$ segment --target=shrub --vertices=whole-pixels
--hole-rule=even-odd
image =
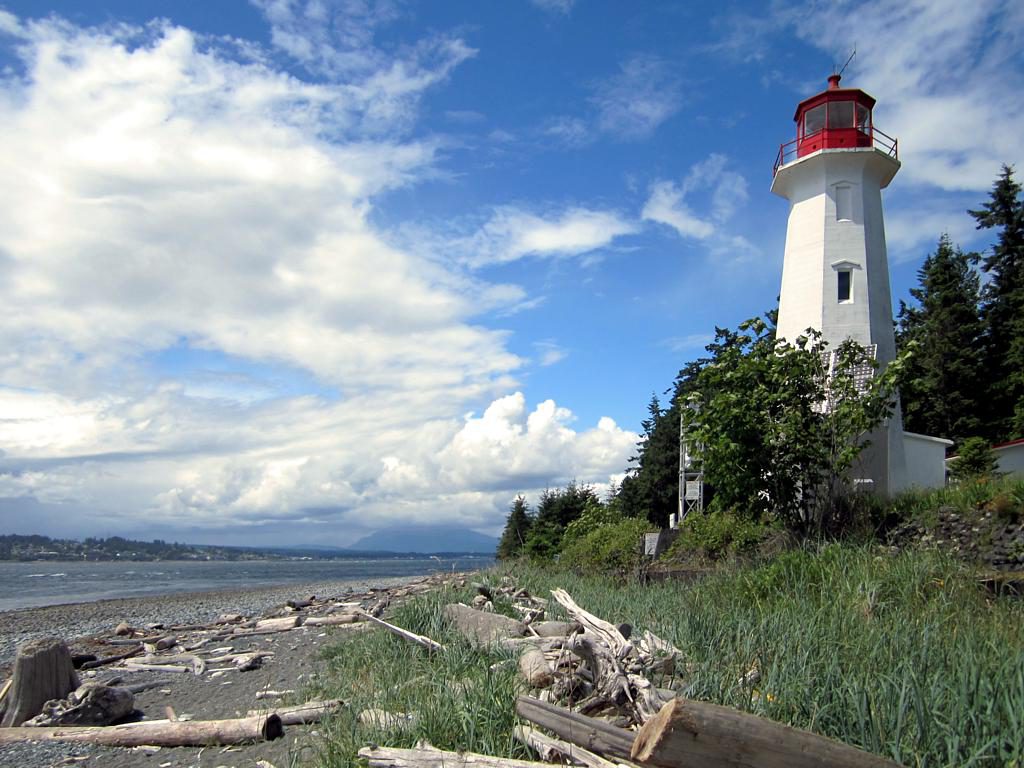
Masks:
[[[620,519],[619,521],[598,526],[581,537],[571,541],[563,548],[559,562],[564,566],[586,575],[592,575],[605,573],[625,577],[637,572],[643,560],[642,536],[653,529],[647,520],[631,519]]]
[[[731,511],[713,511],[705,514],[692,514],[684,521],[680,535],[669,550],[669,557],[680,557],[693,552],[699,553],[711,559],[718,559],[730,554],[744,554],[753,551],[765,537],[769,529],[767,525],[740,517]]]
[[[950,464],[950,477],[959,482],[975,478],[992,476],[996,469],[996,458],[987,441],[980,437],[973,437],[965,440],[960,447],[958,455]]]

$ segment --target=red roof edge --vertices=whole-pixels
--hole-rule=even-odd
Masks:
[[[1017,445],[1024,444],[1024,438],[1020,438],[1015,440],[991,446],[993,450],[1004,448]]]

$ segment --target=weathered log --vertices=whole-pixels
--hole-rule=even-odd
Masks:
[[[360,618],[357,614],[351,613],[341,613],[324,616],[309,617],[304,620],[304,626],[326,626],[350,624],[359,622]]]
[[[146,656],[138,662],[139,664],[160,666],[161,665],[175,665],[186,664],[190,665],[194,675],[200,676],[206,672],[207,666],[206,662],[198,656],[193,654],[177,654],[166,656]]]
[[[288,630],[296,627],[301,624],[301,619],[297,616],[288,616],[286,617],[257,620],[254,630]]]
[[[746,768],[753,765],[765,768],[811,768],[826,765],[835,768],[891,768],[897,764],[886,759],[825,737],[720,705],[690,700],[673,699],[653,718],[644,725],[636,736],[630,754],[632,759],[645,764],[670,768],[683,765],[700,765],[715,768]]]
[[[357,755],[367,760],[370,768],[551,768],[550,764],[537,762],[495,757],[467,752],[463,753],[439,750],[428,746],[423,746],[412,749],[406,749],[372,746],[360,749]]]
[[[632,651],[633,647],[623,635],[618,627],[582,609],[564,589],[555,589],[551,593],[555,600],[560,603],[574,620],[582,624],[584,628],[596,634],[612,651],[617,658],[622,659]]]
[[[530,624],[538,636],[543,637],[563,637],[583,631],[583,627],[577,622],[547,621],[543,621]]]
[[[520,671],[531,688],[548,688],[554,681],[553,671],[548,663],[543,651],[538,648],[527,648],[521,655],[518,663]]]
[[[633,732],[613,726],[603,721],[587,717],[564,708],[521,695],[516,702],[516,712],[522,718],[554,733],[561,738],[588,750],[607,757],[629,759],[634,739]]]
[[[142,644],[139,644],[122,653],[110,656],[99,658],[94,661],[87,662],[81,665],[80,670],[88,670],[97,668],[109,664],[129,658],[142,653],[144,649]]]
[[[344,706],[344,702],[339,699],[332,700],[312,701],[297,705],[284,707],[274,707],[268,711],[279,717],[283,725],[297,725],[315,723],[320,721],[326,716]],[[264,710],[249,710],[248,715],[255,716],[268,713]]]
[[[357,721],[361,724],[383,730],[392,730],[411,727],[415,726],[419,719],[418,713],[392,712],[377,708],[361,710],[357,716]]]
[[[42,712],[24,723],[25,726],[39,727],[54,726],[106,726],[124,719],[134,711],[134,694],[123,688],[92,682],[84,684],[68,695],[66,699],[48,701],[44,706]]]
[[[281,698],[285,696],[292,695],[296,692],[292,689],[287,689],[285,690],[265,690],[257,692],[254,697],[258,700],[261,700],[271,698]]]
[[[450,620],[458,631],[471,642],[483,645],[492,645],[510,637],[522,637],[525,633],[525,627],[522,622],[502,615],[475,610],[468,606],[459,603],[445,605],[443,611],[446,618]]]
[[[432,652],[444,650],[444,646],[428,637],[422,636],[382,620],[365,611],[361,611],[360,614],[372,622],[382,626],[390,632],[409,641],[417,644]]]
[[[583,765],[589,768],[616,768],[620,764],[606,759],[577,745],[546,735],[535,729],[522,726],[516,726],[513,733],[516,739],[539,754],[542,760],[549,763],[562,761],[558,758],[563,758],[574,764]]]
[[[186,673],[194,671],[191,667],[173,665],[157,664],[151,664],[133,663],[129,662],[124,664],[123,669],[130,671],[151,671],[173,673]]]
[[[283,726],[279,717],[271,714],[237,719],[205,721],[149,721],[104,727],[66,727],[44,728],[24,727],[0,728],[0,744],[24,741],[64,741],[129,747],[147,745],[171,747],[188,746],[226,745],[277,739],[283,735]]]
[[[307,608],[312,605],[315,598],[314,596],[307,599],[291,599],[286,602],[287,607],[297,610]]]
[[[0,727],[20,726],[24,722],[40,713],[46,701],[62,699],[79,687],[79,678],[73,666],[70,652],[65,643],[56,638],[44,638],[24,643],[18,650],[8,693],[0,702]]]

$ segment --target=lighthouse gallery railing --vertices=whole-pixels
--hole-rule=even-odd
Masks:
[[[828,133],[830,129],[826,129],[794,139],[781,145],[773,167],[773,177],[782,166],[798,157],[800,145],[813,141],[815,137]],[[870,133],[860,132],[870,137],[871,145],[898,160],[898,141],[877,128],[872,126]]]

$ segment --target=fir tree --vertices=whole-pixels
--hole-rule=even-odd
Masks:
[[[1021,185],[1014,180],[1012,167],[1004,166],[987,202],[979,209],[968,211],[976,220],[978,229],[997,229],[998,236],[990,254],[983,259],[982,268],[991,276],[984,292],[983,316],[987,338],[984,367],[980,374],[990,385],[988,389],[988,438],[995,440],[1007,440],[1024,435],[1024,204],[1021,199]]]
[[[532,522],[526,500],[522,495],[518,495],[512,503],[505,527],[497,549],[497,559],[510,559],[520,556],[523,552]]]
[[[983,327],[979,312],[980,289],[978,273],[971,267],[978,259],[977,254],[966,254],[953,246],[948,236],[942,235],[934,254],[929,255],[918,272],[919,286],[909,291],[918,304],[912,308],[901,302],[897,338],[901,349],[912,348],[912,354],[900,385],[905,426],[909,431],[949,438],[958,443],[973,435],[979,434],[982,424],[980,416],[983,395],[978,391],[978,372],[981,366],[981,348]]]

